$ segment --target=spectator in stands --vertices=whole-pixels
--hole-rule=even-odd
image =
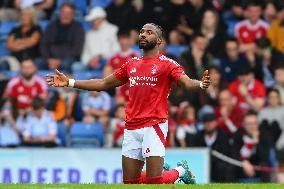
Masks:
[[[276,144],[276,148],[279,152],[279,155],[284,152],[284,107],[281,103],[280,93],[279,92],[277,89],[270,89],[268,92],[268,104],[265,108],[261,109],[258,115],[258,118],[260,122],[264,121],[265,120],[269,122],[269,124],[272,124],[272,122],[276,121],[280,127],[282,131],[282,134],[278,140]],[[282,154],[281,157],[281,162],[284,163],[284,157]]]
[[[83,97],[82,106],[85,116],[83,119],[84,122],[91,122],[98,121],[103,125],[106,127],[108,126],[109,118],[108,116],[110,112],[111,108],[111,99],[109,95],[105,92],[104,91],[100,92],[94,91],[93,91],[86,93]]]
[[[267,31],[269,26],[265,21],[261,19],[262,12],[262,8],[260,4],[256,1],[252,1],[247,4],[246,9],[246,13],[247,19],[244,20],[238,23],[235,27],[235,35],[236,37],[240,43],[240,48],[241,52],[245,52],[248,58],[252,57],[254,55],[255,47],[255,43],[254,43],[256,39],[266,36]]]
[[[273,76],[273,72],[280,62],[284,60],[284,57],[282,53],[281,53],[277,50],[271,47],[271,43],[270,43],[269,39],[265,38],[260,38],[256,40],[256,53],[254,62],[251,62],[251,65],[254,65],[254,71],[256,78],[264,82],[265,86],[269,88],[273,87],[275,83]]]
[[[268,23],[270,24],[277,16],[277,6],[278,6],[276,2],[277,1],[269,0],[265,5],[263,13],[264,20]]]
[[[221,90],[227,87],[227,85],[223,80],[221,73],[218,67],[212,66],[209,69],[210,79],[211,77],[212,81],[210,87],[205,91],[207,92],[200,92],[199,95],[199,100],[202,106],[205,105],[217,106],[218,104],[218,96]]]
[[[238,73],[238,79],[234,81],[229,85],[229,89],[233,95],[233,96],[237,97],[237,102],[242,110],[245,112],[251,109],[257,111],[261,109],[264,105],[265,101],[266,90],[264,84],[260,81],[256,79],[255,78],[252,68],[250,66],[241,67]]]
[[[197,30],[197,32],[202,33],[206,38],[208,42],[208,46],[207,49],[209,53],[213,55],[214,58],[220,58],[223,56],[224,52],[223,50],[225,45],[226,33],[226,28],[221,19],[219,19],[219,16],[217,11],[213,9],[209,9],[204,12],[204,13],[200,27]]]
[[[109,134],[111,138],[109,139],[110,143],[109,143],[108,147],[120,147],[122,146],[123,136],[125,125],[125,120],[124,122],[125,116],[125,106],[123,105],[117,105],[115,113],[114,118],[111,118],[109,128]]]
[[[281,65],[277,66],[274,72],[276,84],[275,83],[275,88],[279,91],[281,102],[281,104],[284,104],[284,63]]]
[[[1,22],[10,21],[18,20],[19,18],[19,11],[16,9],[15,4],[15,0],[3,0],[1,1],[0,2],[0,20]]]
[[[177,130],[176,132],[176,136],[179,142],[180,146],[184,148],[189,146],[193,146],[194,142],[194,137],[197,132],[196,123],[197,125],[196,115],[194,107],[190,105],[187,105],[183,110],[179,119],[178,124]]]
[[[50,19],[51,17],[51,15],[56,1],[54,0],[15,0],[15,4],[16,8],[21,9],[23,9],[29,7],[34,7],[36,12],[36,13],[40,19],[45,19],[43,18]]]
[[[181,22],[177,25],[177,29],[188,37],[193,35],[195,30],[200,27],[204,13],[206,10],[212,7],[212,4],[209,2],[205,0],[191,0],[181,16],[179,22]]]
[[[44,100],[40,98],[34,98],[32,104],[32,113],[31,111],[26,119],[26,120],[24,128],[23,137],[23,141],[25,145],[32,146],[41,146],[52,147],[56,146],[57,132],[57,126],[55,121],[52,115],[45,108],[45,100]]]
[[[86,20],[92,23],[93,29],[87,32],[86,37],[86,41],[84,45],[83,52],[81,58],[82,63],[87,67],[93,69],[97,69],[101,66],[99,61],[105,60],[109,58],[119,51],[120,49],[117,38],[118,27],[108,22],[106,18],[106,14],[105,10],[99,7],[94,7],[86,17]]]
[[[115,25],[121,30],[130,30],[136,28],[137,26],[136,21],[137,23],[137,13],[135,9],[131,3],[125,0],[114,0],[106,9],[107,16],[107,20],[111,23]]]
[[[271,151],[275,146],[275,142],[281,133],[281,131],[277,123],[269,125],[267,121],[260,123],[258,121],[256,112],[250,112],[250,111],[245,114],[244,118],[243,127],[239,128],[235,135],[233,140],[232,155],[234,159],[241,160],[243,166],[242,168],[236,167],[234,171],[235,177],[237,182],[249,181],[248,177],[251,178],[251,181],[258,181],[252,178],[257,178],[264,182],[269,182],[270,178],[269,173],[265,172],[260,172],[255,170],[254,165],[263,166],[269,166],[269,163]]]
[[[33,8],[27,8],[22,10],[21,11],[21,25],[16,27],[17,28],[13,28],[9,35],[7,39],[7,46],[10,51],[11,51],[11,55],[17,58],[20,62],[26,59],[34,59],[38,57],[39,57],[39,47],[41,36],[41,30],[38,24],[37,16],[36,15]]]
[[[181,45],[185,43],[185,40],[182,34],[177,30],[173,30],[169,32],[169,36],[168,39],[169,37],[168,41],[170,42],[167,42],[171,45]]]
[[[225,81],[229,83],[233,81],[237,78],[237,75],[239,68],[249,65],[249,63],[245,57],[241,54],[240,53],[239,48],[239,44],[237,40],[233,38],[229,38],[231,39],[227,39],[225,45],[225,50],[226,54],[221,60],[221,65],[220,67],[222,75]]]
[[[130,32],[128,31],[121,31],[121,29],[118,33],[118,39],[120,47],[121,50],[118,52],[108,60],[108,62],[105,66],[103,72],[105,77],[111,74],[132,58],[138,56],[136,52],[132,49],[131,50],[131,45]],[[125,104],[128,100],[128,85],[124,85],[115,89],[116,90],[115,95],[115,99],[117,104]]]
[[[84,42],[84,30],[81,23],[77,22],[74,18],[75,12],[75,8],[73,4],[68,3],[64,3],[60,8],[60,13],[59,18],[51,22],[47,27],[44,33],[41,46],[41,52],[45,60],[46,64],[39,67],[45,69],[48,67],[50,69],[62,68],[64,70],[71,72],[71,69],[74,62],[79,60],[82,50]]]
[[[1,103],[0,112],[0,146],[3,147],[15,147],[20,145],[22,141],[21,141],[23,129],[23,123],[24,119],[22,115],[19,115],[19,112],[15,105],[14,101],[10,99],[4,101],[4,99]]]
[[[45,80],[36,74],[36,67],[33,61],[29,59],[30,60],[24,60],[21,64],[21,71],[20,75],[15,77],[10,80],[4,93],[4,98],[11,98],[16,101],[16,107],[24,111],[29,111],[32,101],[33,98],[38,97],[45,99],[47,98],[47,86]]]
[[[83,114],[81,107],[79,96],[79,92],[78,91],[71,88],[59,88],[61,89],[57,89],[50,92],[51,94],[49,100],[48,99],[47,109],[52,112],[52,114],[54,118],[57,122],[64,122],[65,127],[69,128],[75,120],[76,121],[81,121]]]
[[[284,7],[282,4],[281,11],[280,9],[278,15],[277,19],[273,20],[270,27],[268,31],[268,35],[267,35],[271,42],[272,46],[284,54],[284,34],[283,36],[284,28]]]
[[[218,120],[218,124],[228,136],[232,136],[236,132],[238,128],[242,126],[242,121],[243,115],[242,111],[237,104],[236,98],[234,97],[228,89],[223,89],[219,94],[218,98],[219,106],[216,107],[215,112]]]
[[[202,77],[202,73],[207,69],[211,63],[210,60],[210,56],[206,51],[207,45],[208,47],[208,42],[204,35],[200,34],[196,34],[192,39],[191,44],[191,48],[183,53],[182,53],[180,62],[184,68],[186,73],[187,74],[192,78],[196,79],[200,79]]]
[[[222,129],[218,128],[218,123],[214,113],[209,113],[204,115],[202,121],[204,125],[204,130],[198,133],[195,137],[195,141],[194,143],[196,147],[207,147],[212,150],[215,150],[225,155],[230,155],[231,147],[229,144],[229,140],[228,136],[224,133]],[[210,178],[211,182],[223,182],[230,181],[231,177],[230,176],[231,174],[230,165],[220,160],[212,155],[211,156],[211,160],[210,165],[211,169]]]

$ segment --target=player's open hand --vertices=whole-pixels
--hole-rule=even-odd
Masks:
[[[60,72],[57,69],[55,70],[56,74],[52,75],[48,74],[47,77],[46,81],[48,85],[55,87],[67,87],[68,85],[68,80],[67,76]]]
[[[202,81],[201,80],[202,84],[202,89],[206,89],[210,86],[211,82],[209,72],[207,69],[203,74]]]

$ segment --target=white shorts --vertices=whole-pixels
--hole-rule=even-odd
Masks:
[[[124,137],[122,145],[122,155],[130,158],[145,161],[145,158],[152,156],[157,156],[164,157],[165,155],[165,141],[167,136],[168,128],[168,121],[166,121],[166,122],[149,127],[133,130],[129,130],[125,129],[124,132]]]

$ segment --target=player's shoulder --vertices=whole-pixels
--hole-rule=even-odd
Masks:
[[[126,61],[125,65],[127,65],[140,61],[141,58],[137,56],[135,56],[131,58],[127,61]]]
[[[17,77],[13,77],[8,83],[8,86],[12,87],[13,86],[18,85],[21,81],[21,77],[19,76],[15,76]]]
[[[180,66],[176,61],[164,55],[160,55],[162,56],[159,56],[159,59],[160,61],[169,65],[176,66]]]

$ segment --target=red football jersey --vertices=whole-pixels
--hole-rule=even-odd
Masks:
[[[4,94],[4,97],[11,97],[16,100],[16,104],[18,108],[26,108],[30,106],[33,98],[36,97],[40,97],[44,99],[48,98],[47,97],[47,86],[45,80],[39,76],[35,76],[28,82],[24,81],[22,77],[18,76],[12,79],[11,79],[7,86],[6,90]]]
[[[252,83],[249,84],[248,88],[248,92],[252,98],[265,98],[266,94],[266,89],[263,83],[262,82],[255,79]],[[250,109],[249,105],[246,101],[245,99],[239,92],[240,81],[239,80],[235,80],[229,85],[229,89],[233,95],[237,97],[239,107],[243,110],[245,111]]]
[[[135,57],[126,63],[118,70],[114,74],[118,79],[125,83],[129,83],[129,100],[127,104],[126,111],[126,129],[137,129],[149,126],[152,126],[158,123],[165,121],[168,117],[168,97],[171,89],[172,83],[177,83],[180,76],[184,74],[183,68],[177,63],[171,59],[163,55],[159,55],[149,58],[145,58],[143,57],[139,58]]]
[[[262,20],[258,20],[256,24],[252,25],[248,20],[244,20],[237,24],[235,28],[235,34],[237,39],[242,43],[246,44],[254,42],[257,39],[263,37],[265,37],[269,26],[266,22]]]

